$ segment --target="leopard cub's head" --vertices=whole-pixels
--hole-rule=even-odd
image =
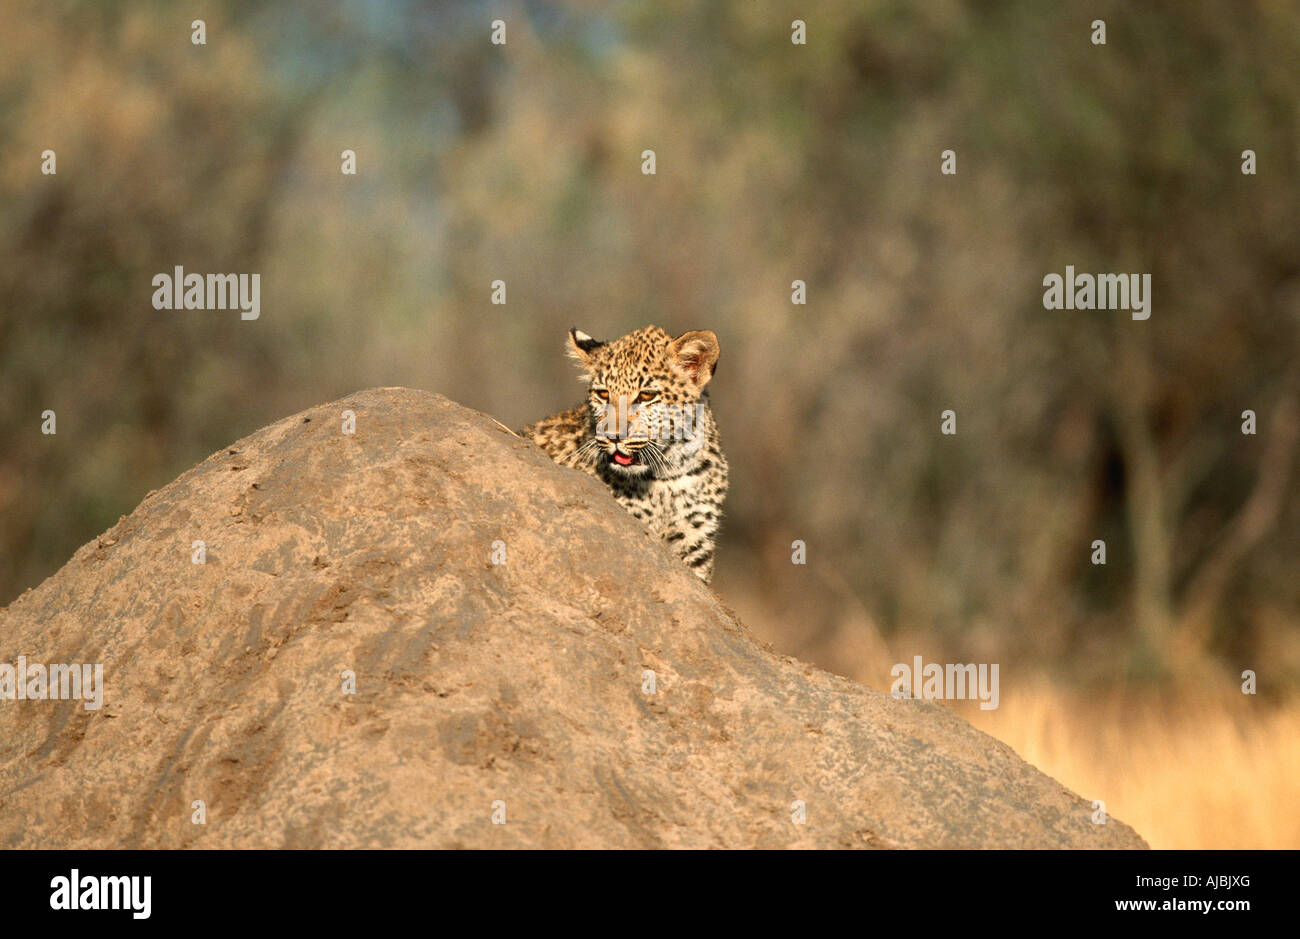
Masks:
[[[715,370],[719,355],[717,336],[711,331],[689,331],[676,338],[656,326],[646,326],[613,341],[598,341],[576,328],[569,332],[569,352],[583,368],[583,379],[589,383],[589,403],[596,421],[596,436],[586,444],[596,458],[606,462],[613,470],[629,475],[665,475],[700,450],[711,427],[712,418],[701,405],[705,389]]]

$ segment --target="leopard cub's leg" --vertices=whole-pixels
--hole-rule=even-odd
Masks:
[[[714,564],[716,521],[704,519],[698,516],[692,516],[671,531],[665,539],[688,568],[707,584],[711,582]]]

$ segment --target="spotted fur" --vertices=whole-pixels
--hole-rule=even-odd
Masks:
[[[674,339],[659,327],[647,326],[611,342],[601,342],[574,328],[569,335],[569,353],[580,363],[588,389],[587,402],[523,428],[520,434],[541,446],[557,463],[581,469],[604,483],[629,513],[643,522],[651,535],[662,539],[706,584],[712,580],[715,543],[728,483],[728,470],[705,388],[715,371],[719,351],[716,336],[710,331],[690,331]]]

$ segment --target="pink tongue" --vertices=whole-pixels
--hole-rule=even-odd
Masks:
[[[616,451],[613,456],[614,460],[620,465],[625,466],[631,465],[633,461],[633,457]]]

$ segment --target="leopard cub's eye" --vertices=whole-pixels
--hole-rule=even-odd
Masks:
[[[594,391],[595,394],[600,400],[605,401],[609,401],[609,394],[608,390],[603,389],[599,389]]]
[[[651,401],[658,396],[658,391],[646,389],[640,392],[637,397],[636,401],[642,403]]]

